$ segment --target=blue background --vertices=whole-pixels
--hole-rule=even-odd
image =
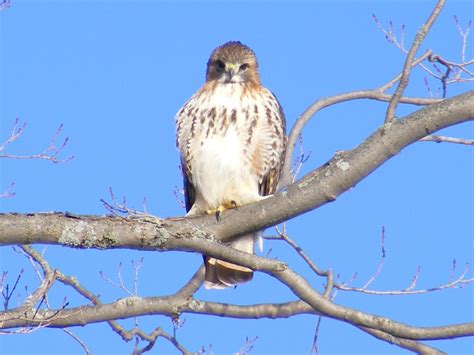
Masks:
[[[111,186],[117,198],[126,196],[129,206],[140,209],[146,196],[148,212],[163,217],[185,214],[172,192],[181,185],[178,154],[175,145],[174,115],[184,102],[203,84],[207,58],[214,47],[229,40],[239,40],[253,48],[259,59],[262,82],[277,95],[286,112],[288,128],[315,99],[353,90],[379,87],[401,71],[405,56],[385,39],[371,17],[373,12],[385,26],[391,19],[397,30],[405,24],[407,48],[434,5],[435,1],[259,1],[223,2],[14,0],[10,9],[0,12],[0,105],[1,141],[8,136],[16,117],[28,123],[25,133],[6,152],[29,155],[44,150],[60,123],[65,123],[61,137],[71,138],[61,156],[76,158],[62,165],[40,160],[0,160],[1,192],[14,181],[16,197],[0,200],[1,212],[69,211],[80,214],[106,214],[100,198],[110,200],[108,190]],[[362,286],[376,269],[380,258],[380,232],[385,225],[387,255],[383,272],[370,287],[377,290],[399,290],[407,287],[420,264],[421,272],[417,288],[431,288],[449,281],[453,259],[457,260],[456,276],[473,257],[474,173],[473,147],[421,142],[408,147],[336,201],[287,223],[288,232],[322,269],[330,267],[346,282],[357,272],[356,286]],[[194,272],[201,262],[201,255],[184,253],[78,250],[48,246],[45,255],[51,265],[74,277],[107,303],[128,295],[101,279],[99,270],[115,280],[120,261],[125,282],[133,289],[133,269],[129,261],[144,258],[138,285],[139,296],[157,296],[175,292]],[[185,325],[178,330],[178,339],[192,352],[204,348],[217,354],[235,353],[246,344],[244,339],[257,337],[252,354],[309,354],[317,319],[306,315],[288,319],[255,321],[184,315]],[[337,303],[418,326],[431,326],[473,321],[473,286],[416,296],[376,296],[338,292]],[[354,148],[383,122],[386,103],[359,101],[333,106],[321,112],[307,125],[303,137],[304,150],[312,153],[300,176],[327,161],[336,151]],[[323,318],[318,343],[320,353],[402,353],[399,348],[377,340],[350,325]],[[452,17],[456,14],[464,28],[474,14],[470,1],[449,1],[419,52],[429,48],[453,61],[460,61],[461,40]],[[78,344],[61,330],[41,329],[27,335],[0,336],[0,352],[6,354],[73,354],[83,352]],[[197,298],[241,304],[294,300],[290,291],[264,274],[257,274],[252,282],[234,290],[197,292]],[[69,329],[80,336],[94,354],[131,353],[134,342],[126,343],[104,323]],[[13,306],[37,285],[37,278],[28,261],[10,247],[0,248],[0,269],[9,271],[7,283],[13,283],[21,267],[26,269],[15,294]],[[324,281],[311,273],[293,251],[281,242],[266,242],[264,253],[287,262],[320,290]],[[73,307],[87,302],[59,284],[51,291],[51,306],[60,307],[65,295]],[[474,344],[472,338],[433,343],[449,353],[470,353]],[[423,79],[426,73],[417,68],[412,75],[407,95],[428,97]],[[141,328],[150,331],[159,325],[172,333],[172,322],[165,317],[151,316],[139,320]],[[444,130],[442,134],[474,139],[473,122]],[[174,347],[160,339],[151,353],[176,353]],[[471,83],[449,85],[448,97],[473,88]],[[419,108],[400,105],[396,113],[401,117]],[[437,80],[427,77],[433,91],[440,86]],[[133,320],[120,321],[127,328],[133,327]],[[465,55],[472,59],[472,44]]]

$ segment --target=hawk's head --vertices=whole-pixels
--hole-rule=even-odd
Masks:
[[[243,82],[255,84],[259,84],[258,65],[256,57],[253,51],[248,47],[237,41],[230,41],[218,47],[213,51],[207,64],[206,81],[210,81],[215,80],[221,83],[241,83]]]

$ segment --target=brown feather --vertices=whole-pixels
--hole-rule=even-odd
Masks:
[[[285,128],[285,117],[280,104],[274,95],[260,84],[257,60],[253,51],[239,42],[229,42],[213,50],[207,65],[206,83],[185,103],[176,116],[177,132],[177,145],[180,149],[186,209],[189,215],[198,215],[222,205],[229,205],[233,201],[239,201],[238,205],[259,201],[261,197],[274,193],[280,176],[282,160],[286,145]],[[206,288],[224,288],[252,280],[253,274],[251,269],[204,255]],[[228,244],[233,248],[253,254],[253,246],[258,233],[238,237]]]

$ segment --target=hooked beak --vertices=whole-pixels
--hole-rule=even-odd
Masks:
[[[238,66],[236,64],[232,63],[227,63],[225,68],[226,78],[225,82],[227,83],[232,82],[233,77],[234,77],[238,70]]]

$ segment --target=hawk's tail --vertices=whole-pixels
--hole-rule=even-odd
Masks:
[[[205,280],[204,285],[206,289],[221,289],[234,286],[249,281],[253,278],[253,272],[251,269],[221,260],[210,257],[204,256],[205,272]],[[254,252],[254,243],[257,238],[260,238],[258,233],[243,236],[232,242],[230,246],[242,251],[253,254]]]

